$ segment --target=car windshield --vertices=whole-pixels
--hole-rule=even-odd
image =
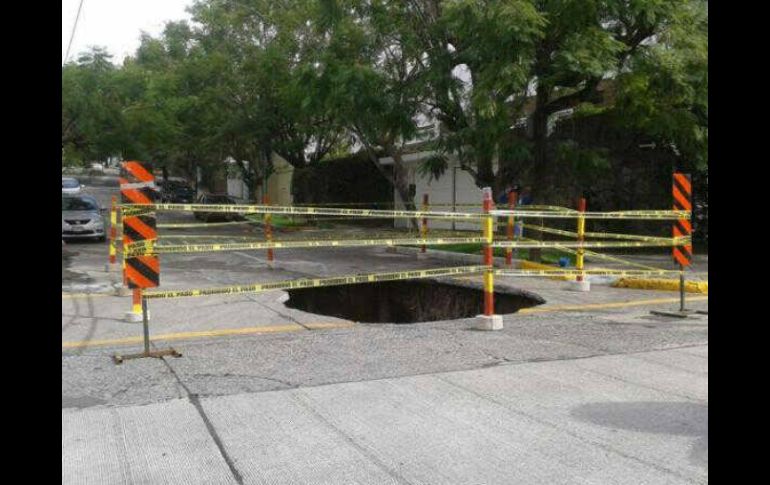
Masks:
[[[62,211],[93,211],[98,210],[98,206],[94,200],[86,198],[74,197],[62,197]]]
[[[62,179],[62,188],[78,188],[80,184],[79,183],[76,179],[66,178],[68,179]]]

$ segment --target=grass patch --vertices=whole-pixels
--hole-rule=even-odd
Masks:
[[[304,220],[282,215],[274,214],[271,219],[271,226],[278,229],[283,228],[293,228],[304,227],[308,226],[308,222]],[[261,223],[264,222],[264,216],[247,216],[250,220]]]

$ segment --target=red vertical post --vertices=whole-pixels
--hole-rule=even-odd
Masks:
[[[423,217],[421,227],[421,235],[422,239],[427,239],[428,231],[428,221],[427,217]],[[429,197],[427,193],[423,194],[422,210],[427,212],[429,209]],[[426,253],[426,245],[421,245],[421,253]]]
[[[514,216],[510,215],[507,219],[507,241],[513,241],[514,237]],[[513,191],[508,193],[508,209],[512,211],[516,206],[517,196],[517,192]],[[507,267],[512,266],[512,260],[513,248],[506,248],[505,253],[505,263]]]
[[[484,237],[486,241],[483,254],[484,258],[484,263],[488,268],[484,274],[484,316],[490,316],[494,315],[494,295],[493,272],[493,250],[492,246],[493,238],[493,219],[489,214],[492,209],[492,192],[491,188],[487,187],[483,189],[483,213],[488,215],[484,219]]]
[[[577,225],[577,240],[579,245],[576,253],[576,269],[582,272],[584,268],[584,258],[585,250],[580,245],[584,241],[585,225],[585,216],[578,216]],[[581,197],[578,201],[578,213],[586,213],[586,199]],[[579,282],[584,281],[584,274],[582,273],[575,278]]]
[[[142,288],[134,288],[133,290],[132,307],[132,311],[134,314],[141,315],[142,313]]]
[[[264,229],[265,237],[268,242],[273,240],[272,232],[271,219],[271,214],[267,213],[264,217]],[[268,264],[272,264],[274,259],[273,249],[267,249],[267,258]],[[265,194],[262,201],[264,205],[270,205],[269,196]]]

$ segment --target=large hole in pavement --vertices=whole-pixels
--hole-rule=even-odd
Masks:
[[[456,319],[472,317],[483,313],[483,291],[481,285],[474,282],[448,283],[430,279],[424,279],[287,290],[290,298],[284,303],[288,307],[312,313],[336,317],[364,323],[408,323]],[[542,304],[546,301],[536,294],[512,287],[502,287],[495,290],[495,314],[515,313],[520,309]]]

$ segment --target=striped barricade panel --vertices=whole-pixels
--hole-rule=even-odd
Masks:
[[[132,161],[122,163],[120,178],[121,200],[123,204],[153,204],[159,199],[151,164]],[[125,258],[125,274],[128,287],[132,289],[158,287],[159,283],[160,268],[158,255],[140,255]],[[128,215],[123,218],[123,237],[126,244],[146,241],[153,245],[157,238],[157,228],[156,213],[152,211],[136,215]]]
[[[678,173],[674,173],[673,178],[673,210],[680,211],[692,212],[692,193],[691,178],[689,174]],[[673,261],[683,267],[690,266],[692,258],[692,243],[685,244],[673,247]],[[673,238],[686,237],[691,237],[692,230],[691,217],[688,219],[681,218],[674,221],[673,227]]]

